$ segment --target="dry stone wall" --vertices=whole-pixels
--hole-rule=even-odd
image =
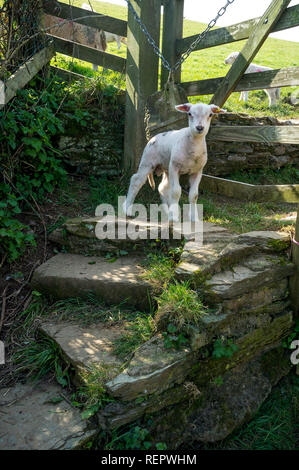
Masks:
[[[248,142],[244,143],[240,142],[216,142],[208,141],[208,161],[205,169],[205,173],[215,176],[225,176],[242,169],[256,169],[269,167],[273,169],[278,169],[290,164],[299,168],[299,145],[283,144],[273,144]],[[299,123],[291,120],[281,120],[271,117],[252,117],[245,114],[237,114],[229,113],[225,115],[219,115],[214,121],[212,125],[253,126],[264,125],[285,126]]]

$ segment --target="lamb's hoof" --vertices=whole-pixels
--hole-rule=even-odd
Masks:
[[[133,210],[132,206],[128,207],[127,206],[126,202],[124,202],[122,206],[123,212],[125,216],[129,217],[133,217]]]
[[[126,211],[125,213],[127,217],[132,218],[134,217],[133,210],[130,206]]]
[[[169,217],[168,221],[169,225],[173,225],[178,223],[180,222],[178,217]]]

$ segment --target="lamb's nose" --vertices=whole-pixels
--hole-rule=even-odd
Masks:
[[[204,127],[202,126],[196,126],[196,128],[198,132],[202,132],[204,129]]]

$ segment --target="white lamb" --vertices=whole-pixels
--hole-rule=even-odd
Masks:
[[[132,176],[126,200],[123,206],[124,213],[129,216],[133,216],[133,204],[137,194],[148,178],[153,190],[155,186],[153,174],[162,175],[162,180],[158,188],[164,209],[168,214],[169,222],[179,222],[179,201],[181,194],[181,187],[179,181],[180,175],[187,174],[190,182],[189,197],[189,217],[192,222],[196,222],[198,218],[196,206],[198,195],[198,187],[201,180],[203,169],[207,161],[207,150],[205,137],[208,132],[213,115],[224,111],[217,106],[202,103],[194,104],[187,103],[175,106],[178,111],[189,114],[189,126],[185,128],[157,134],[147,144],[144,150],[137,173]]]
[[[264,89],[268,97],[269,101],[269,106],[275,105],[280,98],[280,93],[281,89],[279,88],[273,88],[269,89]],[[251,63],[246,70],[245,73],[253,73],[266,71],[270,70],[274,70],[271,68]],[[240,52],[233,52],[223,61],[227,64],[233,64],[238,56]],[[248,101],[248,91],[242,91],[240,95],[240,101],[243,100],[246,102]]]

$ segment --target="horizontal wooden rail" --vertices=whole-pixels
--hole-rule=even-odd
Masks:
[[[204,49],[234,42],[246,39],[248,39],[253,29],[261,18],[255,18],[230,26],[220,28],[210,31],[202,41],[198,45],[195,49],[196,50]],[[271,32],[275,32],[291,28],[299,25],[299,5],[297,5],[288,8],[273,28]],[[181,54],[187,50],[188,48],[197,37],[196,35],[178,40],[176,45],[177,53]]]
[[[293,86],[299,86],[299,67],[290,67],[263,72],[253,73],[248,73],[243,76],[237,85],[234,91],[236,92],[241,91],[246,91],[260,89]],[[225,77],[218,77],[213,79],[208,79],[181,83],[180,86],[184,88],[188,96],[192,96],[213,94],[217,89],[224,78]]]
[[[217,126],[212,126],[207,137],[209,140],[218,141],[241,142],[253,142],[276,143],[299,144],[299,125],[277,126],[268,126],[264,125],[258,126],[237,126],[215,125]]]
[[[59,2],[51,2],[44,0],[43,3],[43,8],[45,13],[67,20],[74,21],[83,25],[89,26],[95,28],[113,33],[118,35],[126,37],[127,35],[127,22],[123,20],[82,9],[74,6],[71,7],[67,4]]]
[[[54,40],[54,45],[56,52],[58,52],[78,59],[113,70],[118,72],[125,73],[126,69],[126,59],[110,54],[77,43],[53,36],[48,35]]]
[[[46,64],[50,62],[51,58],[54,56],[55,52],[53,44],[50,45],[36,53],[35,55],[26,62],[12,75],[4,82],[5,100],[5,104],[0,104],[0,110],[6,104],[16,95],[17,91],[25,87],[29,82]]]
[[[237,181],[229,180],[226,179],[208,175],[203,175],[199,188],[204,190],[224,196],[246,201],[263,202],[290,203],[299,203],[299,184],[279,185],[254,185]]]

